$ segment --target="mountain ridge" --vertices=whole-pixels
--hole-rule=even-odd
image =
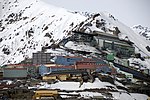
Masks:
[[[150,28],[146,27],[144,27],[141,25],[135,25],[131,28],[136,32],[137,32],[148,40],[150,40]]]
[[[150,43],[150,41],[145,41],[143,37],[136,33],[127,26],[122,23],[112,15],[111,14],[107,12],[93,13],[91,14],[86,12],[84,15],[84,13],[74,12],[69,11],[63,8],[59,8],[45,3],[39,0],[32,0],[31,2],[19,0],[4,0],[3,4],[2,5],[2,17],[0,21],[0,35],[1,33],[0,40],[0,65],[18,63],[25,59],[26,58],[30,58],[32,57],[32,53],[43,50],[42,49],[42,47],[50,47],[50,49],[53,44],[58,44],[59,42],[65,38],[66,38],[73,34],[71,32],[75,30],[87,33],[91,33],[94,31],[104,32],[105,33],[117,35],[119,38],[124,40],[133,42],[136,49],[136,52],[139,53],[139,52],[143,55],[141,56],[146,56],[150,55],[150,54],[145,47]],[[148,64],[145,65],[150,65],[150,61],[148,60]],[[137,41],[138,38],[141,41]],[[52,52],[51,49],[50,52]]]

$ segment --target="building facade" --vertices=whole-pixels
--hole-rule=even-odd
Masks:
[[[33,60],[33,64],[46,64],[53,63],[49,60],[52,59],[53,56],[51,56],[51,53],[37,52],[38,53],[33,53],[33,58],[32,56]]]
[[[102,49],[103,50],[111,50],[115,55],[116,56],[120,58],[128,58],[132,56],[130,55],[134,55],[135,51],[135,49],[132,45],[132,42],[123,40],[121,40],[116,36],[106,33],[96,33],[99,35],[95,36],[94,37],[97,43],[98,48]]]
[[[27,73],[27,68],[4,68],[3,71],[3,77],[6,78],[26,78],[28,74]]]

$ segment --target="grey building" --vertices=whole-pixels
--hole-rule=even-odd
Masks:
[[[114,52],[115,56],[117,56],[121,58],[127,58],[132,56],[130,55],[134,55],[135,51],[135,49],[132,45],[133,43],[129,41],[121,40],[116,36],[111,34],[98,32],[95,32],[95,34],[97,33],[98,35],[93,37],[95,38],[98,48],[99,48],[103,50],[112,50],[110,51]]]
[[[101,32],[94,31],[93,33],[88,33],[78,32],[74,31],[72,36],[67,39],[65,39],[64,44],[68,42],[69,41],[81,42],[88,43],[89,45],[94,47],[98,49],[103,51],[104,50],[111,50],[114,54],[114,55],[119,57],[120,58],[128,58],[132,56],[130,55],[134,55],[135,51],[135,48],[131,45],[134,44],[130,41],[122,40],[120,40],[118,36],[112,34]]]
[[[26,78],[27,76],[27,68],[4,68],[3,71],[3,77],[6,78]]]
[[[51,53],[37,52],[39,53],[33,53],[33,57],[32,55],[33,60],[33,64],[46,64],[53,63],[49,60],[53,58],[53,56],[51,56]]]

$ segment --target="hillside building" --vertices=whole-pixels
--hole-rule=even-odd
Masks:
[[[27,74],[28,76],[27,72],[27,68],[4,68],[3,71],[3,78],[8,78],[12,79],[21,78],[27,78]]]
[[[116,36],[111,34],[105,33],[95,32],[96,35],[96,33],[99,35],[95,36],[94,37],[98,46],[98,48],[102,49],[103,50],[112,50],[110,51],[114,52],[115,56],[119,57],[120,58],[128,58],[132,56],[130,55],[134,55],[135,48],[132,46],[132,42],[123,40],[121,40]]]
[[[46,64],[53,63],[49,60],[53,58],[53,56],[51,56],[51,53],[37,52],[38,53],[33,53],[33,57],[32,55],[33,60],[33,64]]]
[[[121,40],[118,38],[118,36],[111,34],[107,33],[97,32],[96,31],[92,33],[86,33],[76,32],[72,32],[75,34],[71,37],[70,37],[68,41],[71,40],[71,41],[80,42],[87,42],[92,46],[100,50],[111,50],[114,54],[114,56],[116,56],[120,58],[128,58],[132,56],[130,55],[134,55],[135,48],[131,45],[133,44],[131,41]]]

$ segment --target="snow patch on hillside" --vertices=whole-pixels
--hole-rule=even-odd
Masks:
[[[38,0],[31,0],[30,2],[26,0],[5,0],[2,4],[3,8],[1,14],[2,12],[2,16],[0,28],[0,65],[2,65],[10,63],[18,63],[26,58],[31,57],[33,52],[41,51],[41,48],[45,46],[50,46],[55,43],[56,44],[70,33],[71,30],[78,24],[86,19],[86,17],[76,14],[71,13],[66,10],[62,8],[55,7]]]
[[[140,35],[144,37],[148,40],[150,40],[150,28],[141,26],[142,25],[136,25],[131,28],[135,31],[135,32],[140,34]]]

